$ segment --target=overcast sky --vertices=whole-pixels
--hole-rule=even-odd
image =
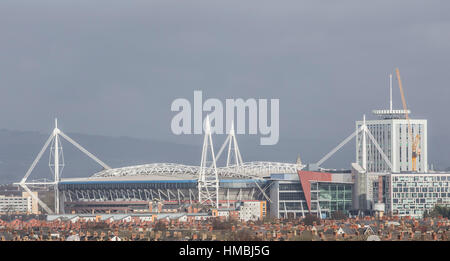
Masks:
[[[411,118],[428,118],[430,162],[433,156],[449,155],[450,139],[449,103],[450,93],[450,1],[265,1],[261,0],[247,1],[173,1],[169,0],[153,1],[62,1],[35,1],[3,0],[0,4],[0,128],[49,132],[57,115],[63,131],[112,136],[127,136],[177,142],[201,142],[200,136],[186,138],[172,134],[169,123],[175,114],[169,108],[175,98],[193,99],[193,90],[203,90],[204,98],[257,98],[280,98],[280,140],[314,140],[323,137],[331,141],[330,148],[352,132],[364,113],[371,119],[371,110],[387,108],[389,103],[388,75],[396,66],[400,68],[408,105],[412,112]],[[402,108],[398,88],[394,85],[394,107]],[[299,143],[299,151],[310,150]]]

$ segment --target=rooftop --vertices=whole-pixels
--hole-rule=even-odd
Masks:
[[[405,119],[405,117],[406,111],[409,115],[411,113],[410,110],[404,111],[406,110],[373,110],[372,113],[377,116],[383,119]]]

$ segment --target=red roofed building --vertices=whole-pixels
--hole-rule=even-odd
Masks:
[[[303,171],[299,170],[298,173],[299,179],[306,199],[307,205],[309,210],[311,210],[311,182],[315,182],[319,181],[324,182],[331,182],[332,178],[331,173],[319,172],[307,171]]]
[[[334,212],[339,210],[345,212],[352,209],[352,196],[353,185],[350,172],[329,172],[307,171],[300,170],[297,174],[272,174],[270,181],[272,183],[270,191],[270,197],[272,201],[270,204],[270,213],[272,217],[281,218],[296,218],[311,214],[325,218],[330,216]]]

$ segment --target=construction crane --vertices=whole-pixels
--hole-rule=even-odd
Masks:
[[[416,135],[414,139],[413,135],[412,128],[411,126],[407,108],[406,103],[405,97],[400,76],[399,70],[400,69],[396,68],[396,73],[398,81],[404,111],[406,120],[407,120],[408,126],[408,130],[410,138],[410,141],[412,141],[412,171],[416,171],[416,164],[417,158],[420,154],[420,150],[418,147],[421,138],[419,134]]]

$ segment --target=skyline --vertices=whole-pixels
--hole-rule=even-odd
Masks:
[[[152,256],[217,259],[222,257],[267,258],[293,253],[316,253],[334,241],[351,242],[375,241],[413,243],[433,241],[433,248],[450,240],[450,123],[449,119],[450,75],[450,1],[438,0],[321,1],[221,0],[1,0],[0,5],[0,243],[17,254],[23,249],[18,242],[77,241],[93,242],[128,241],[127,247],[141,249]],[[103,258],[115,251],[97,251]],[[414,251],[400,249],[402,257]],[[123,253],[138,253],[115,247]],[[35,259],[37,251],[28,251]]]

